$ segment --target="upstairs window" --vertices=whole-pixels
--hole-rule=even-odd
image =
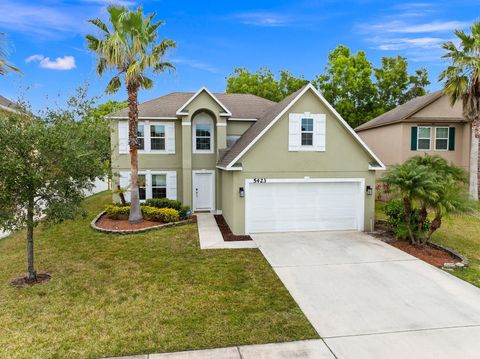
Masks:
[[[163,125],[150,125],[150,138],[151,150],[165,150],[165,126]]]
[[[302,118],[301,123],[301,146],[313,146],[313,118]]]
[[[145,148],[145,127],[143,124],[139,124],[138,126],[137,139],[138,147],[137,145],[138,150],[144,150]]]
[[[420,150],[430,150],[431,148],[431,127],[418,127],[418,136],[417,149]]]
[[[192,131],[193,139],[192,148],[194,153],[213,153],[214,148],[214,144],[213,137],[214,136],[213,127],[214,123],[212,118],[208,114],[204,113],[200,113],[194,117],[193,122],[193,126]]]
[[[447,127],[436,127],[435,130],[435,150],[448,150],[449,146],[449,128]]]

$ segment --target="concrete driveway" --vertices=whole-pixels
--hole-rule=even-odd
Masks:
[[[252,236],[264,255],[336,358],[363,359],[416,358],[480,358],[480,289],[473,286],[363,233],[353,232],[311,232],[305,233],[259,234]]]

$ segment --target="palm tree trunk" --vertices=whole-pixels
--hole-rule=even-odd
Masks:
[[[471,132],[471,144],[470,153],[469,176],[470,177],[469,184],[469,190],[470,194],[473,199],[478,200],[479,196],[478,195],[478,188],[479,166],[479,139],[480,138],[476,137],[474,128],[472,123]]]
[[[29,200],[27,211],[27,280],[36,280],[36,272],[34,266],[34,244],[33,240],[34,218],[34,199],[32,196]]]
[[[127,87],[129,108],[129,143],[131,167],[131,183],[130,187],[131,197],[131,204],[129,216],[129,222],[132,224],[143,222],[143,218],[140,205],[138,182],[138,145],[137,141],[138,125],[138,91],[139,87],[137,84],[127,83]]]
[[[411,220],[412,207],[411,200],[408,196],[404,196],[403,203],[404,201],[404,219],[408,230],[411,243],[415,246],[416,242],[415,236],[412,229]]]
[[[425,243],[430,241],[431,237],[435,231],[439,228],[440,228],[442,222],[441,218],[439,214],[437,214],[431,224],[430,227]]]

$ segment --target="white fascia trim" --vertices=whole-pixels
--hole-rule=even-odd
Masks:
[[[224,123],[217,122],[216,125],[216,127],[227,127],[227,125],[228,124]]]
[[[201,92],[206,91],[209,96],[213,98],[218,105],[224,110],[224,113],[221,113],[220,116],[231,116],[231,112],[227,109],[227,107],[218,100],[204,85],[203,87],[198,90],[188,101],[177,110],[176,115],[188,115],[188,113],[184,112],[184,110]]]
[[[179,118],[177,117],[170,116],[156,117],[149,116],[147,117],[143,116],[140,116],[139,115],[138,120],[176,120]],[[113,119],[123,119],[128,120],[129,118],[128,116],[124,117],[116,116],[106,116],[106,118]]]
[[[240,171],[244,168],[240,167],[231,167],[229,168],[221,166],[216,166],[216,168],[227,171]]]
[[[369,165],[368,168],[368,170],[374,170],[374,171],[378,170],[382,171],[386,170],[386,167],[384,166],[382,167]]]
[[[340,122],[360,144],[372,157],[379,165],[378,167],[381,169],[385,169],[385,165],[383,163],[370,149],[361,139],[358,135],[346,122],[340,115],[331,105],[310,82],[274,119],[274,120],[270,122],[268,126],[262,130],[252,142],[233,160],[228,164],[227,168],[229,168],[239,160],[270,128],[293,106],[308,90],[312,90],[317,96],[321,100]]]

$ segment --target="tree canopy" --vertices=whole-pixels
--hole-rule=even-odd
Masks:
[[[362,50],[353,55],[348,47],[339,44],[328,56],[328,62],[323,73],[314,76],[311,82],[325,97],[351,126],[355,127],[415,97],[426,94],[426,88],[430,83],[428,79],[428,73],[426,69],[416,69],[413,74],[408,74],[408,60],[404,57],[382,57],[380,68],[375,68]],[[296,77],[286,70],[281,70],[277,77],[268,67],[262,67],[253,73],[245,68],[236,68],[226,79],[226,93],[250,93],[274,101],[279,101],[297,90],[307,83],[308,79],[303,76]]]

